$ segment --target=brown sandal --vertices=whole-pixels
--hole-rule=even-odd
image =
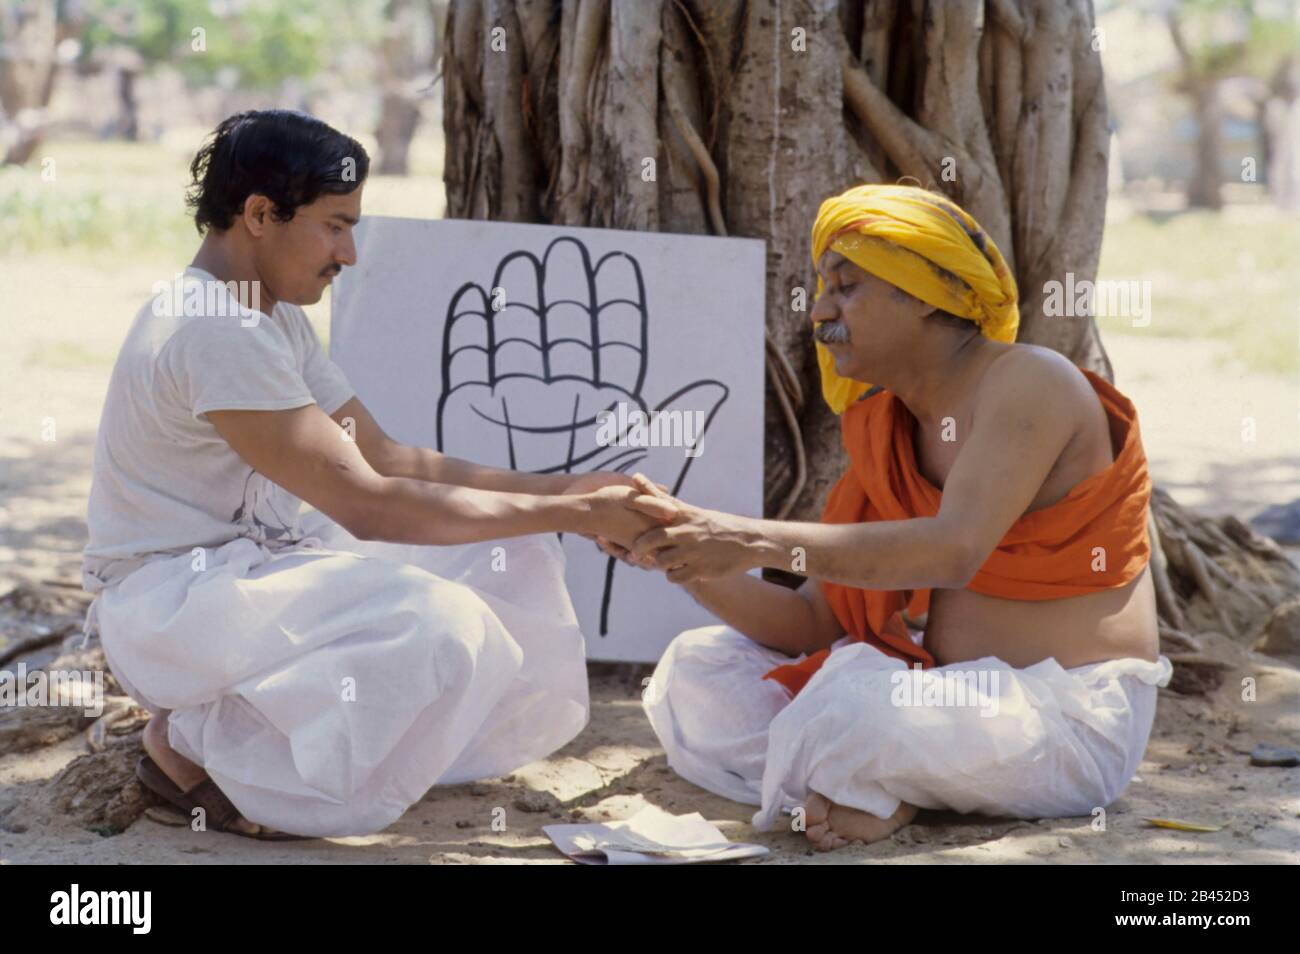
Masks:
[[[136,774],[139,781],[149,790],[188,815],[196,808],[203,808],[207,827],[216,831],[225,831],[246,837],[270,841],[307,840],[312,837],[280,832],[250,834],[231,827],[242,817],[228,797],[220,790],[210,776],[187,791],[182,791],[148,754],[142,757],[137,765]]]

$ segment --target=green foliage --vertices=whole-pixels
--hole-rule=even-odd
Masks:
[[[377,0],[139,0],[87,0],[82,56],[89,63],[113,47],[124,47],[140,55],[145,72],[163,62],[177,67],[191,85],[221,84],[256,89],[273,88],[290,77],[309,78],[329,67],[347,45],[374,42],[383,17]]]
[[[1253,0],[1181,0],[1174,6],[1148,6],[1151,10],[1176,17],[1188,44],[1193,71],[1204,79],[1217,79],[1241,75],[1270,76],[1284,56],[1294,53],[1300,45],[1300,31],[1296,19],[1300,6],[1295,0],[1286,0],[1262,5]]]

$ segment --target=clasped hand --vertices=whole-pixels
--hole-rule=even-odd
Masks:
[[[633,477],[634,488],[606,487],[591,495],[599,500],[593,508],[594,538],[603,551],[632,565],[664,570],[669,581],[679,583],[716,578],[747,570],[755,566],[753,546],[739,519],[729,514],[696,507],[679,500],[641,474]]]

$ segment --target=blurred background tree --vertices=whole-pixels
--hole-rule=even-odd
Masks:
[[[122,116],[113,132],[129,141],[139,138],[137,81],[163,63],[176,66],[190,87],[215,86],[226,89],[283,90],[286,80],[310,78],[332,66],[345,42],[375,41],[379,26],[373,4],[350,3],[345,0],[277,0],[271,3],[254,0],[80,0],[82,11],[78,68],[85,72],[107,69],[117,73]],[[307,104],[301,92],[297,102],[284,102],[286,107],[301,108]],[[347,33],[336,28],[341,20],[350,24]]]
[[[3,161],[22,164],[32,156],[47,126],[45,114],[62,65],[81,78],[107,73],[114,78],[117,114],[98,126],[99,134],[134,142],[141,138],[139,87],[141,80],[163,67],[178,72],[189,91],[214,90],[226,93],[229,103],[250,92],[273,95],[279,107],[309,109],[339,85],[379,91],[379,114],[375,126],[378,172],[400,175],[408,172],[410,144],[419,122],[421,100],[430,96],[440,54],[440,25],[445,17],[445,0],[0,0],[0,99],[9,132]]]
[[[4,164],[22,164],[31,157],[44,135],[47,109],[52,95],[59,65],[75,57],[77,44],[73,36],[79,26],[74,12],[68,9],[75,0],[4,0],[0,5],[0,104],[6,119],[0,144],[0,153]]]
[[[379,150],[377,170],[380,174],[403,175],[407,174],[409,146],[420,118],[419,97],[427,92],[442,54],[443,25],[446,13],[446,3],[435,0],[386,0],[379,60],[379,86],[382,98],[381,113],[376,133]]]
[[[1222,186],[1224,175],[1222,135],[1226,81],[1254,78],[1246,88],[1246,95],[1254,100],[1261,146],[1261,168],[1236,171],[1239,178],[1243,173],[1261,176],[1261,181],[1273,174],[1285,183],[1291,178],[1296,144],[1295,123],[1278,122],[1274,117],[1279,108],[1288,112],[1297,99],[1292,74],[1300,33],[1295,0],[1175,0],[1165,0],[1149,8],[1164,18],[1181,66],[1174,78],[1174,88],[1191,101],[1197,127],[1194,171],[1186,191],[1190,207],[1219,209],[1223,207]]]

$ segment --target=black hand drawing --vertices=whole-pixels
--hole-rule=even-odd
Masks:
[[[483,455],[485,427],[503,465],[537,473],[640,470],[678,494],[716,414],[729,395],[729,387],[716,379],[701,379],[674,390],[651,408],[642,392],[648,369],[649,316],[642,270],[635,257],[620,251],[607,253],[594,263],[581,240],[565,236],[551,241],[540,259],[526,250],[512,252],[503,257],[487,287],[467,281],[450,300],[443,328],[441,391],[437,409],[437,449],[458,456]],[[637,411],[647,417],[666,412],[694,415],[694,449],[681,446],[629,446]],[[607,635],[612,588],[618,560],[607,558],[600,610],[600,636]],[[617,440],[603,444],[599,440],[601,411],[617,414]],[[470,450],[457,455],[457,444]]]

